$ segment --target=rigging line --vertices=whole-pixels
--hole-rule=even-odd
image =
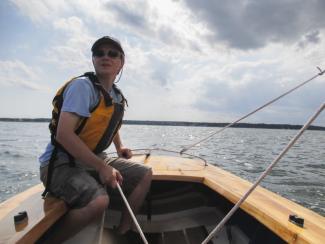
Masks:
[[[218,234],[218,233],[225,224],[231,217],[240,206],[247,198],[252,192],[259,184],[268,174],[276,164],[287,152],[295,143],[300,137],[304,132],[317,117],[322,111],[325,107],[325,103],[323,103],[313,116],[309,118],[309,119],[306,123],[299,131],[294,138],[291,139],[291,140],[287,145],[282,151],[273,161],[259,177],[254,184],[244,195],[228,213],[216,227],[212,230],[208,236],[201,244],[207,244],[214,236]]]
[[[123,192],[119,184],[120,183],[117,183],[117,187],[125,204],[134,223],[142,239],[145,244],[148,244],[148,241],[147,241],[143,232],[133,212]]]
[[[151,151],[159,151],[168,152],[172,153],[179,154],[179,151],[167,149],[161,148],[136,148],[131,150],[132,152],[139,151],[150,151],[147,153],[140,153],[136,154],[132,153],[133,156],[146,155],[148,158],[151,154]],[[191,158],[196,158],[202,160],[204,162],[204,166],[207,166],[208,164],[206,160],[203,157],[187,153],[184,153],[182,154]],[[116,152],[108,152],[107,155],[111,155],[116,154]]]
[[[106,216],[106,210],[105,210],[102,215],[101,218],[100,228],[99,232],[99,236],[97,244],[101,244],[103,240],[103,235],[105,222]],[[105,191],[107,191],[107,187],[105,187]]]
[[[319,73],[317,74],[305,81],[293,88],[279,96],[270,101],[263,105],[259,107],[253,111],[247,114],[233,122],[220,129],[206,137],[195,143],[183,148],[179,153],[182,154],[191,148],[204,141],[210,138],[216,134],[221,132],[227,128],[228,128],[242,120],[246,118],[260,110],[273,103],[283,97],[287,95],[295,90],[299,88],[318,77],[319,76],[323,75],[325,72],[325,70],[321,70],[318,66],[317,68],[319,71]]]

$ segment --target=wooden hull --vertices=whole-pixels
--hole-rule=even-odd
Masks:
[[[200,243],[206,235],[244,194],[252,184],[232,174],[212,165],[205,166],[203,162],[195,159],[164,156],[136,156],[131,160],[150,165],[153,169],[153,183],[151,191],[137,218],[152,243]],[[257,188],[244,203],[218,238],[218,243],[229,243],[229,238],[233,238],[233,243],[244,243],[248,241],[261,241],[257,238],[267,238],[270,243],[324,243],[325,231],[325,218],[299,205],[261,187]],[[6,201],[0,205],[0,243],[33,243],[41,236],[68,210],[62,200],[52,199],[41,200],[42,185],[38,185]],[[97,243],[125,243],[124,237],[117,237],[111,229],[118,221],[120,208],[123,204],[117,195],[107,211],[103,232],[100,220],[94,224],[94,228],[90,227],[70,241],[71,244],[79,239],[84,240],[82,234],[89,236],[89,233],[93,233]],[[27,211],[29,217],[27,222],[18,227],[13,224],[13,216],[22,210]],[[304,218],[305,223],[303,229],[287,220],[292,213]],[[216,244],[217,239],[213,239]]]

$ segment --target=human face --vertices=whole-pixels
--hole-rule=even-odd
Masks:
[[[116,76],[119,72],[123,66],[124,62],[124,58],[122,54],[117,50],[109,45],[100,45],[93,53],[93,59],[92,57],[94,67],[97,74],[99,75],[103,75]]]

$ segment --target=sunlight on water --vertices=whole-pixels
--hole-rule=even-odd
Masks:
[[[252,182],[257,178],[280,152],[297,132],[293,130],[247,129],[230,128],[218,135],[187,152],[204,158],[209,162]],[[324,162],[325,154],[325,131],[307,131],[296,144],[275,167],[269,176],[267,176],[261,184],[268,189],[307,207],[325,216],[325,166]],[[7,199],[17,193],[22,191],[39,182],[39,177],[37,157],[42,153],[49,139],[47,123],[38,123],[0,122],[0,201]],[[134,149],[139,148],[162,148],[179,151],[185,146],[189,145],[214,132],[216,128],[206,127],[145,126],[139,125],[123,125],[121,133],[124,144]],[[115,151],[111,146],[108,151]]]

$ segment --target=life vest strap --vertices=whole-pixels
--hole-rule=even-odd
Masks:
[[[45,197],[50,190],[49,189],[51,181],[53,171],[54,167],[54,162],[56,158],[57,154],[57,148],[55,145],[54,148],[52,152],[48,167],[46,183],[44,192],[42,193],[42,197],[45,198]]]
[[[44,199],[46,195],[49,191],[50,193],[50,186],[52,178],[54,167],[54,163],[57,157],[57,153],[59,148],[61,149],[68,155],[69,159],[69,166],[71,167],[75,167],[75,161],[74,157],[63,148],[60,144],[56,142],[54,138],[51,138],[51,142],[53,146],[54,144],[54,148],[53,150],[50,158],[48,167],[46,183],[44,193],[43,191],[42,196]]]

